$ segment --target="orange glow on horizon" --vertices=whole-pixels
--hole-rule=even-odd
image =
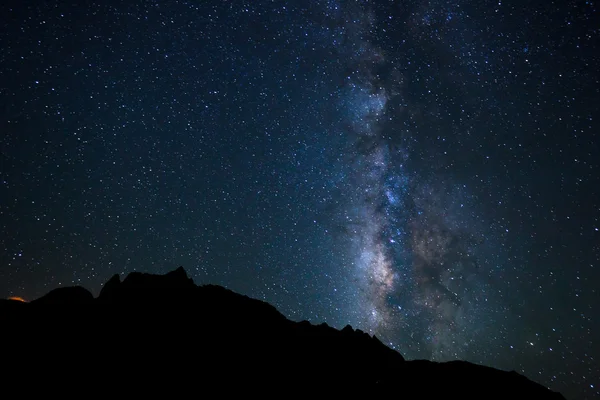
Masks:
[[[18,301],[22,302],[26,302],[26,300],[21,297],[15,296],[11,297],[9,297],[8,300]]]

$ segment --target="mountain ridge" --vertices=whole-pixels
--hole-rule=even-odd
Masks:
[[[288,319],[269,303],[246,296],[216,285],[197,286],[182,267],[163,275],[134,272],[122,279],[116,274],[108,280],[96,298],[83,287],[58,288],[29,303],[11,300],[0,300],[0,320],[5,328],[2,332],[3,342],[10,343],[5,352],[5,359],[10,361],[14,371],[29,370],[32,363],[38,365],[50,360],[72,360],[66,368],[48,368],[32,375],[35,380],[61,382],[68,380],[84,387],[126,376],[125,385],[139,393],[151,394],[158,390],[170,390],[169,382],[190,381],[199,382],[206,389],[259,394],[274,393],[292,389],[307,392],[400,394],[430,398],[453,395],[462,398],[516,398],[564,399],[560,394],[553,392],[513,371],[507,372],[462,361],[439,363],[423,360],[408,361],[399,353],[384,345],[379,339],[349,325],[339,330],[325,324],[313,325],[307,321],[295,322]],[[6,382],[19,382],[21,375],[8,373]],[[93,362],[87,357],[94,354],[103,356],[101,361]]]

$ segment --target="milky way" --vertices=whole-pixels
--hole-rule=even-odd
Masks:
[[[182,265],[197,284],[214,283],[269,302],[289,318],[342,327],[348,324],[374,335],[409,359],[464,360],[515,371],[574,398],[598,396],[600,272],[600,152],[597,138],[600,95],[597,5],[592,2],[432,1],[142,1],[81,3],[4,1],[0,11],[0,297],[36,298],[56,287],[81,284],[97,294],[110,276],[140,270],[161,274]]]
[[[379,83],[376,68],[386,62],[380,50],[369,43],[368,32],[372,27],[371,16],[368,10],[357,9],[354,13],[342,14],[341,21],[335,22],[344,24],[351,22],[349,27],[342,25],[348,37],[345,42],[352,46],[339,52],[348,59],[348,74],[345,78],[340,106],[348,120],[346,126],[341,128],[355,148],[351,155],[351,170],[347,187],[343,194],[349,200],[342,202],[342,222],[351,238],[352,246],[349,248],[357,284],[359,314],[365,318],[364,325],[372,332],[379,332],[386,329],[390,323],[391,314],[388,308],[388,298],[395,290],[397,275],[394,257],[390,253],[385,238],[391,228],[386,203],[396,203],[394,197],[399,195],[395,189],[386,189],[386,182],[390,177],[390,157],[389,150],[381,138],[381,119],[385,117],[386,106],[389,96],[385,87]],[[392,200],[386,198],[386,193]]]
[[[457,201],[451,194],[441,198],[437,191],[443,188],[432,187],[421,180],[417,171],[410,171],[405,165],[410,155],[410,132],[392,140],[385,129],[391,124],[400,124],[407,115],[397,114],[394,119],[387,111],[388,101],[402,101],[402,74],[393,65],[389,67],[383,51],[370,41],[374,18],[367,3],[344,14],[336,22],[342,25],[349,48],[337,47],[348,63],[348,74],[342,90],[340,106],[346,119],[341,129],[353,147],[348,184],[343,194],[345,200],[341,202],[341,218],[352,243],[349,249],[357,292],[353,315],[357,315],[358,325],[381,337],[393,346],[401,342],[404,350],[414,346],[414,355],[425,354],[434,359],[445,360],[463,357],[469,343],[481,329],[480,309],[489,317],[492,313],[485,304],[486,288],[480,277],[484,272],[478,268],[476,241],[466,237],[469,232],[461,232],[451,220],[457,216],[450,203]],[[502,303],[494,302],[494,307],[502,307]]]

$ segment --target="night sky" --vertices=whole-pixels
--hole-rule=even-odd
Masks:
[[[294,1],[133,1],[72,3],[19,1],[1,2],[0,17],[0,297],[19,296],[32,300],[59,286],[82,285],[97,294],[110,275],[141,271],[163,274],[182,265],[197,284],[214,283],[271,303],[289,318],[342,327],[347,324],[369,332],[410,359],[465,360],[519,372],[573,399],[599,396],[600,322],[600,151],[597,139],[600,104],[600,5],[593,1],[489,1],[485,0],[375,1],[298,0]]]

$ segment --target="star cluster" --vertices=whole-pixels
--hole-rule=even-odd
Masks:
[[[600,187],[597,111],[600,104],[598,6],[595,2],[429,1],[157,1],[87,3],[76,7],[58,2],[4,2],[0,7],[0,276],[0,296],[33,299],[58,286],[81,284],[97,294],[110,275],[140,270],[162,274],[182,264],[197,283],[215,283],[272,303],[289,318],[364,329],[411,359],[465,360],[519,372],[573,399],[598,396],[599,319]]]

